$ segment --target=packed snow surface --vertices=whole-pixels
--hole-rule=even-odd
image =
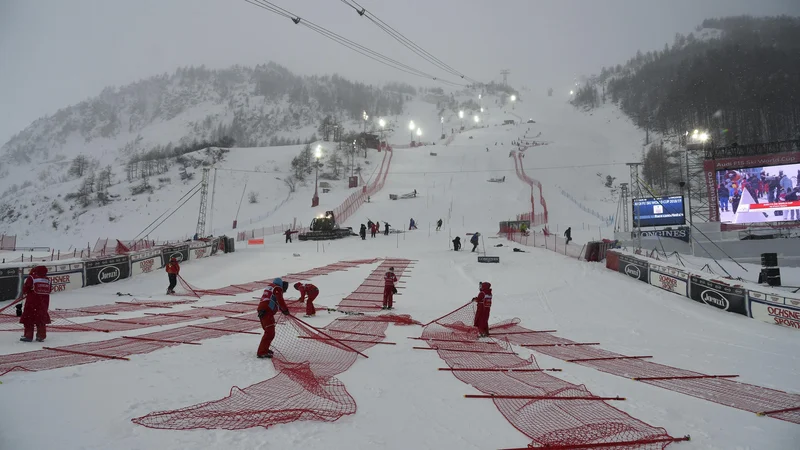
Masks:
[[[549,143],[529,149],[524,160],[527,173],[542,182],[551,216],[551,229],[571,226],[578,243],[594,238],[578,224],[589,223],[595,233],[607,233],[600,221],[560,195],[556,185],[612,214],[616,207],[603,183],[606,174],[624,178],[624,164],[638,152],[640,136],[614,109],[605,107],[591,115],[577,111],[555,98],[533,97],[504,110],[491,106],[481,129],[469,127],[450,144],[395,150],[386,185],[345,224],[356,227],[370,219],[384,221],[405,233],[323,242],[284,243],[281,235],[268,237],[264,246],[238,247],[236,252],[185,264],[181,274],[188,282],[203,288],[221,287],[314,268],[336,261],[390,256],[418,260],[396,302],[396,311],[425,323],[463,305],[476,295],[479,280],[493,283],[494,303],[490,322],[519,317],[526,328],[559,330],[554,334],[580,342],[600,342],[604,349],[628,355],[652,355],[654,362],[705,373],[741,375],[737,380],[795,393],[800,391],[800,336],[797,331],[726,313],[609,271],[603,265],[577,261],[543,249],[524,248],[524,254],[511,251],[517,245],[495,237],[498,222],[529,210],[530,189],[515,177],[510,142],[527,134]],[[525,446],[531,441],[511,426],[490,401],[464,399],[463,395],[476,392],[447,373],[435,370],[443,364],[435,353],[413,350],[422,328],[389,326],[387,340],[398,345],[376,345],[349,370],[338,376],[358,403],[358,412],[333,423],[300,421],[265,429],[172,431],[148,429],[130,421],[153,411],[175,409],[225,397],[233,386],[245,387],[276,375],[271,361],[254,358],[259,336],[243,334],[203,341],[201,346],[178,346],[131,357],[131,361],[108,361],[35,373],[13,372],[2,377],[0,389],[0,449],[184,449],[188,448],[287,449],[484,449]],[[553,375],[575,384],[585,384],[595,395],[627,397],[612,405],[649,424],[665,428],[673,436],[691,435],[691,442],[672,444],[671,449],[795,449],[800,433],[799,425],[764,417],[568,363],[533,352],[540,366],[564,369]],[[166,277],[160,272],[105,286],[83,289],[54,296],[50,307],[63,308],[114,303],[118,290],[142,299],[165,299]],[[0,352],[7,354],[154,331],[145,329],[124,333],[50,333],[45,344],[18,342],[15,332],[0,333]],[[376,268],[376,263],[311,279],[322,290],[317,305],[334,306]],[[294,215],[310,215],[310,196],[296,196],[271,218],[276,223],[290,222]],[[500,257],[500,264],[478,264],[465,234],[482,232],[481,252]],[[439,130],[438,112],[431,106],[418,108],[416,119],[428,130]],[[205,297],[194,305],[206,306],[251,299],[254,293],[228,297]],[[320,312],[308,322],[321,327],[341,314]],[[536,124],[496,126],[513,113]],[[459,234],[465,246],[459,254],[450,250],[450,240]],[[389,195],[415,191],[416,199],[390,200]],[[488,183],[487,179],[505,175],[505,183]],[[434,229],[439,217],[445,222],[441,232]],[[407,230],[413,216],[419,229]],[[139,311],[112,318],[139,317]],[[516,347],[523,358],[531,351]]]

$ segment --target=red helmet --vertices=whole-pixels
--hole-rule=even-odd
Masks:
[[[298,282],[297,281],[294,285],[294,287],[296,290],[300,290],[302,286],[302,283]]]
[[[487,291],[491,289],[491,283],[487,282],[481,282],[480,287],[481,290],[483,291]]]

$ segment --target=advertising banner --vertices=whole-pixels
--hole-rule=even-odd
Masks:
[[[746,291],[745,289],[728,286],[724,284],[708,280],[692,275],[690,278],[690,298],[698,302],[706,304],[722,310],[747,315],[746,296]]]
[[[644,282],[648,282],[648,266],[647,262],[638,259],[629,255],[619,254],[618,268],[619,272]]]
[[[506,233],[510,231],[521,231],[523,228],[523,224],[525,230],[529,230],[531,225],[530,220],[520,220],[516,221],[505,221],[499,222],[500,233]]]
[[[649,280],[651,285],[670,291],[683,296],[688,296],[688,273],[671,267],[650,263],[649,266],[650,271]]]
[[[755,300],[751,297],[749,303],[750,317],[768,323],[775,324],[786,327],[800,330],[800,308],[789,307],[775,304],[763,303]]]
[[[70,264],[40,264],[47,268],[47,275],[51,282],[52,288],[51,293],[56,293],[63,292],[84,287],[84,267],[83,263],[74,263]],[[28,276],[28,274],[33,266],[21,268],[22,272],[22,282],[24,283]]]
[[[2,268],[0,271],[0,301],[13,300],[19,297],[20,291],[20,268]]]
[[[780,295],[749,290],[747,294],[750,300],[754,300],[760,302],[800,308],[800,299],[787,297]]]
[[[152,250],[154,251],[141,252],[130,256],[131,260],[131,270],[132,276],[140,275],[146,273],[150,273],[163,267],[161,254],[161,250]]]
[[[640,234],[642,238],[660,237],[679,239],[686,242],[689,242],[691,237],[691,229],[688,227],[681,227],[674,229],[652,230],[643,230]],[[631,238],[636,238],[638,233],[634,232]]]
[[[128,256],[118,256],[114,257],[101,259],[85,262],[86,286],[90,286],[109,283],[130,277],[130,260]]]
[[[163,265],[170,261],[170,259],[174,257],[179,263],[185,261],[189,261],[189,244],[184,244],[186,245],[175,246],[162,249],[162,257]]]
[[[211,256],[211,251],[212,247],[208,245],[200,247],[193,247],[189,249],[190,260],[193,260]]]

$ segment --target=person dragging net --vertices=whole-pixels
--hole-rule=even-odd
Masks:
[[[270,348],[275,335],[275,314],[279,311],[285,315],[289,315],[289,311],[283,296],[284,289],[288,287],[288,282],[283,282],[281,278],[275,278],[274,281],[265,288],[262,295],[257,308],[258,315],[264,333],[258,347],[257,354],[257,358],[273,358],[273,352]]]

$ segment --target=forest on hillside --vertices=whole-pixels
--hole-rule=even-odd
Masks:
[[[667,135],[680,135],[697,128],[708,130],[716,145],[757,143],[800,137],[800,18],[784,16],[761,18],[739,16],[705,20],[697,29],[698,34],[676,35],[672,46],[666,45],[662,51],[639,52],[625,64],[604,69],[576,92],[572,102],[577,106],[594,107],[608,100],[615,103],[640,127]]]

